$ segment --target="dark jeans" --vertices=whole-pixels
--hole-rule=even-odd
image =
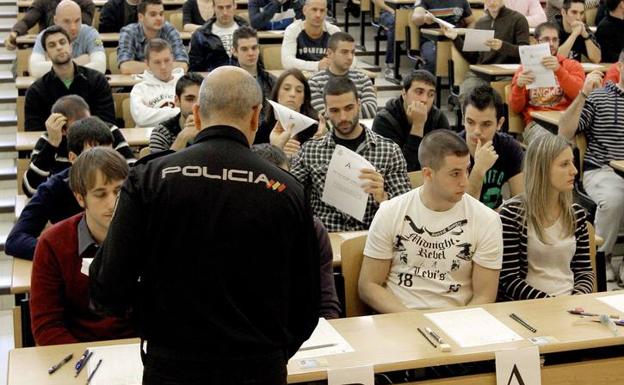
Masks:
[[[160,351],[154,355],[149,347],[144,359],[143,385],[206,385],[210,384],[221,385],[286,385],[287,371],[286,367],[287,361],[283,353],[251,357],[240,357],[229,359],[219,357],[209,360],[195,360],[181,359],[175,355],[164,354]]]

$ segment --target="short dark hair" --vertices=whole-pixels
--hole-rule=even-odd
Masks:
[[[251,147],[252,151],[273,164],[281,168],[284,164],[288,167],[289,162],[287,157],[283,150],[278,147],[268,143],[262,143],[260,144],[256,144]]]
[[[243,39],[256,38],[256,40],[258,40],[257,31],[253,28],[249,26],[242,26],[237,29],[234,32],[232,36],[232,43],[234,48],[237,49],[238,47],[238,41],[239,39]]]
[[[504,104],[502,99],[498,92],[489,85],[481,85],[474,88],[464,95],[464,101],[463,99],[462,109],[465,114],[466,108],[470,105],[481,111],[482,111],[490,107],[494,107],[496,111],[496,119],[498,120],[502,117],[504,117]]]
[[[102,173],[105,183],[112,181],[125,180],[129,173],[129,168],[127,163],[123,157],[116,151],[111,148],[103,147],[94,147],[82,153],[74,162],[71,168],[69,181],[70,189],[75,193],[86,196],[87,192],[93,188],[96,182],[97,174],[98,169]]]
[[[534,33],[535,38],[538,39],[540,38],[544,30],[548,29],[550,30],[554,30],[556,31],[558,36],[559,36],[559,27],[555,24],[551,22],[543,22],[536,27]]]
[[[605,3],[606,6],[609,11],[614,11],[620,3],[623,0],[606,0]]]
[[[436,129],[425,135],[420,144],[418,151],[418,157],[421,167],[428,167],[434,170],[439,170],[443,163],[445,156],[454,155],[458,157],[463,157],[469,155],[469,149],[465,141],[459,135],[452,131],[447,129]]]
[[[404,91],[408,91],[411,87],[414,81],[418,81],[426,83],[436,88],[436,80],[435,76],[430,73],[429,71],[425,70],[414,70],[403,78],[402,86]]]
[[[194,85],[201,86],[202,82],[203,82],[204,78],[200,73],[194,72],[188,72],[179,79],[176,84],[175,90],[176,96],[180,97],[187,87]]]
[[[344,41],[347,42],[355,42],[354,38],[348,33],[343,31],[339,31],[334,33],[330,36],[330,37],[328,41],[328,48],[333,50],[334,52],[337,48],[339,43]]]
[[[161,5],[163,4],[162,0],[141,0],[137,6],[137,12],[140,14],[145,15],[146,10],[148,5]]]
[[[72,95],[67,95],[60,98],[53,104],[51,109],[51,113],[60,113],[68,119],[73,121],[84,118],[88,116],[90,112],[89,106],[83,98],[79,95],[71,94]]]
[[[337,77],[331,77],[324,86],[323,97],[324,102],[328,94],[329,95],[335,96],[342,95],[348,93],[352,93],[356,99],[359,99],[356,86],[348,77],[342,76]]]
[[[566,11],[566,12],[570,9],[572,4],[575,3],[581,3],[585,8],[585,1],[583,0],[564,0],[562,7],[562,9]]]
[[[66,30],[60,26],[56,25],[52,25],[44,30],[41,37],[41,42],[43,46],[43,50],[47,52],[46,43],[48,37],[54,34],[60,33],[64,35],[67,39],[68,43],[71,42],[70,36]]]
[[[81,154],[83,152],[85,143],[93,147],[98,146],[108,146],[113,144],[114,139],[111,131],[107,124],[103,122],[100,118],[94,116],[81,119],[75,122],[69,127],[67,135],[68,150],[77,155]]]
[[[150,57],[150,53],[154,52],[155,53],[161,52],[167,49],[172,52],[171,46],[169,42],[163,39],[159,38],[152,38],[154,39],[149,39],[144,48],[144,53],[145,61],[148,61]]]
[[[283,82],[284,82],[287,77],[292,76],[303,84],[304,88],[304,100],[299,112],[309,117],[316,119],[318,119],[318,114],[311,104],[311,90],[308,82],[305,76],[301,70],[294,68],[283,71],[276,81],[271,92],[270,99],[276,102],[278,101],[279,91]],[[270,119],[274,116],[272,106],[269,104],[267,111],[265,114],[266,121]]]

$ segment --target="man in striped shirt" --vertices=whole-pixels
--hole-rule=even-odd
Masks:
[[[611,81],[601,88],[602,72],[594,71],[587,76],[583,88],[574,101],[562,115],[559,124],[559,134],[571,140],[578,133],[585,135],[588,143],[583,166],[583,184],[587,192],[597,205],[595,221],[596,231],[604,240],[604,244],[600,248],[609,261],[621,226],[624,215],[624,179],[617,175],[609,165],[609,161],[624,159],[624,99],[624,78],[621,74],[617,85]],[[620,55],[618,65],[620,72],[624,64],[624,50]]]
[[[375,117],[377,110],[377,103],[375,90],[372,82],[368,76],[357,70],[350,69],[353,63],[355,55],[355,42],[353,37],[349,34],[345,32],[336,32],[330,38],[328,44],[327,57],[329,60],[329,67],[318,72],[309,80],[312,98],[311,102],[314,109],[320,113],[324,113],[325,109],[325,105],[323,95],[323,90],[325,85],[330,78],[337,77],[347,77],[354,83],[357,89],[358,98],[361,104],[360,112],[361,118],[367,119],[371,119]]]

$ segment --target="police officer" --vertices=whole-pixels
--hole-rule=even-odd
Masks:
[[[204,128],[196,137],[195,144],[182,151],[155,158],[134,167],[122,189],[108,235],[90,268],[92,304],[102,311],[121,314],[133,309],[138,317],[140,336],[148,342],[142,352],[144,363],[143,384],[286,384],[286,361],[310,335],[318,321],[319,287],[319,259],[312,217],[301,186],[292,176],[254,154],[249,147],[255,138],[262,101],[262,93],[255,79],[240,68],[225,66],[212,71],[203,82],[194,114],[196,125]]]

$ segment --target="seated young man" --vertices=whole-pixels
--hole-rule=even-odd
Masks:
[[[320,275],[321,291],[320,316],[327,319],[334,319],[340,317],[340,303],[337,296],[333,274],[333,254],[330,239],[326,229],[318,218],[314,216],[314,225],[319,246],[320,262]],[[289,165],[287,156],[281,149],[273,145],[267,143],[257,144],[252,146],[252,151],[284,170],[289,171]]]
[[[50,345],[125,338],[133,336],[135,332],[128,318],[102,317],[93,312],[89,305],[89,285],[88,268],[82,268],[88,258],[93,258],[96,251],[105,238],[113,215],[118,194],[121,187],[128,174],[128,166],[124,159],[116,152],[109,148],[97,147],[86,151],[77,158],[70,174],[70,186],[77,200],[86,211],[56,224],[45,232],[40,237],[35,253],[32,273],[30,305],[31,309],[32,331],[37,345]]]
[[[595,35],[584,22],[585,10],[585,0],[565,0],[561,9],[561,14],[555,17],[555,23],[559,28],[559,37],[561,42],[558,51],[560,55],[573,59],[581,63],[582,56],[587,57],[592,63],[599,63],[601,60],[601,50]]]
[[[129,24],[138,22],[138,17],[137,6],[140,0],[107,0],[102,7],[100,11],[100,16],[98,30],[102,33],[117,33],[124,27]]]
[[[548,131],[536,123],[530,115],[532,111],[546,111],[551,110],[562,111],[566,109],[582,88],[585,77],[584,69],[579,62],[565,57],[558,54],[559,40],[559,32],[557,26],[548,22],[539,25],[535,30],[535,37],[539,43],[545,43],[549,44],[551,56],[543,58],[541,62],[544,67],[554,72],[557,86],[553,87],[528,88],[535,80],[535,76],[530,70],[526,70],[521,66],[516,72],[512,81],[511,92],[509,99],[509,107],[517,113],[522,114],[526,126],[524,132],[524,141],[527,145],[537,136]]]
[[[51,176],[58,173],[71,166],[68,157],[68,143],[67,138],[68,128],[76,121],[90,116],[90,108],[83,98],[77,95],[68,95],[60,98],[52,105],[51,114],[45,122],[46,131],[37,141],[31,154],[31,161],[28,169],[24,175],[22,183],[23,190],[26,195],[31,196],[36,192],[38,186]],[[133,163],[135,158],[122,133],[116,126],[110,126],[109,130],[113,136],[113,147],[123,155],[129,163]]]
[[[72,48],[73,61],[77,64],[105,73],[106,69],[106,56],[103,44],[100,36],[96,29],[90,26],[82,23],[81,10],[77,3],[70,0],[63,0],[57,5],[54,17],[54,23],[67,31],[69,35]],[[29,59],[29,75],[38,78],[49,72],[52,67],[52,63],[48,59],[41,40],[42,32],[37,35],[36,41]]]
[[[115,111],[111,88],[104,74],[92,69],[77,64],[73,60],[69,33],[59,26],[55,25],[46,29],[41,35],[41,41],[45,51],[52,64],[52,69],[36,81],[27,89],[24,101],[24,131],[41,131],[46,130],[46,121],[50,115],[53,104],[63,96],[75,94],[83,98],[88,105],[91,113],[109,124],[115,124]]]
[[[53,175],[40,185],[33,196],[23,209],[21,214],[8,236],[6,242],[6,254],[23,259],[32,260],[38,238],[48,222],[53,224],[65,219],[82,211],[78,203],[70,190],[68,182],[71,168],[69,166],[58,173]],[[72,124],[67,136],[67,140],[68,162],[70,166],[83,149],[98,146],[112,147],[114,141],[113,135],[108,127],[95,117],[87,117]]]
[[[404,193],[411,189],[405,161],[398,146],[390,140],[382,137],[359,123],[359,112],[360,106],[355,85],[348,78],[342,77],[330,78],[325,87],[324,96],[328,120],[331,126],[328,132],[322,138],[306,141],[292,162],[291,173],[307,188],[311,190],[311,204],[314,215],[318,217],[330,232],[364,230],[368,228],[381,202]],[[341,145],[357,153],[367,159],[376,169],[361,169],[362,189],[369,195],[366,209],[362,222],[328,204],[322,200],[328,166],[337,145]]]
[[[490,208],[497,209],[502,203],[502,186],[508,181],[512,197],[524,191],[524,186],[522,170],[522,163],[524,152],[521,146],[513,137],[499,131],[504,122],[504,105],[502,99],[498,93],[488,85],[483,85],[472,89],[465,97],[462,105],[465,130],[458,134],[466,140],[470,153],[472,167],[470,171],[469,181],[467,192]]]
[[[601,52],[601,61],[605,63],[613,63],[617,62],[620,53],[624,47],[624,0],[607,0],[606,3],[608,13],[602,21],[598,25],[596,33],[596,38],[599,44]]]
[[[161,0],[141,0],[137,6],[138,18],[138,22],[127,25],[120,30],[119,41],[117,49],[117,64],[122,74],[139,74],[146,70],[147,66],[144,61],[145,45],[152,39],[159,38],[165,40],[170,44],[174,59],[173,67],[181,68],[185,71],[188,69],[189,57],[179,33],[170,23],[165,20],[164,11],[164,6]]]
[[[247,26],[248,22],[243,18],[235,14],[236,12],[236,2],[233,0],[213,0],[215,15],[193,33],[191,38],[189,55],[190,59],[190,71],[201,72],[209,72],[221,66],[231,64],[233,37],[234,32],[241,26]]]
[[[485,14],[475,23],[474,28],[484,30],[494,30],[494,38],[487,40],[483,43],[491,49],[485,52],[463,52],[464,38],[458,35],[457,30],[447,28],[442,26],[442,31],[446,37],[452,40],[455,47],[469,64],[491,64],[520,63],[519,46],[529,44],[529,28],[527,20],[523,15],[505,6],[504,0],[490,0],[484,2]],[[490,83],[477,73],[470,70],[466,73],[465,81],[460,85],[460,94],[464,95],[476,86]]]
[[[309,71],[314,72],[325,69],[329,66],[329,60],[326,56],[329,38],[334,33],[341,30],[336,26],[324,20],[327,14],[327,0],[306,0],[303,9],[304,19],[294,21],[285,31],[281,51],[281,58],[284,69],[296,68],[302,71]]]
[[[204,79],[202,75],[198,73],[190,72],[181,77],[177,82],[175,88],[175,105],[180,111],[178,114],[162,122],[151,132],[149,144],[150,151],[153,153],[168,150],[178,151],[184,148],[193,141],[199,130],[195,125],[192,108],[198,99],[200,87]]]
[[[143,73],[142,81],[134,85],[130,94],[130,106],[131,114],[137,127],[152,127],[179,114],[179,108],[175,106],[175,87],[178,80],[184,73],[184,69],[172,67],[174,59],[169,43],[165,40],[156,38],[149,41],[145,47],[145,61],[147,68]]]
[[[361,299],[377,312],[384,313],[398,312],[414,309],[425,309],[455,307],[495,302],[503,250],[501,221],[497,214],[466,193],[470,161],[469,149],[464,141],[450,130],[435,130],[424,137],[419,149],[419,157],[423,170],[424,185],[405,194],[382,203],[371,225],[366,243],[359,281],[359,294]]]
[[[325,109],[323,97],[323,89],[329,78],[341,76],[349,78],[356,86],[358,93],[358,98],[361,103],[361,117],[365,119],[374,118],[377,112],[377,97],[374,86],[370,78],[362,72],[355,69],[351,69],[355,58],[355,41],[353,37],[345,32],[340,31],[331,35],[328,42],[327,57],[329,61],[329,66],[325,69],[318,72],[309,79],[312,99],[311,102],[314,109],[320,113],[324,113]]]
[[[624,217],[624,179],[609,166],[610,161],[624,159],[624,119],[622,119],[622,106],[624,106],[624,51],[621,52],[617,65],[620,71],[620,77],[617,83],[609,82],[602,88],[602,72],[595,71],[587,75],[582,90],[563,114],[559,122],[559,134],[572,141],[577,134],[583,134],[588,141],[583,166],[583,186],[590,197],[597,205],[595,220],[596,233],[604,239],[604,243],[599,249],[610,262]],[[618,283],[624,286],[624,269],[612,265],[613,272],[619,274]],[[608,268],[607,273],[612,271]]]
[[[385,106],[375,117],[372,128],[374,132],[392,140],[400,146],[407,163],[407,171],[419,171],[421,167],[418,161],[418,148],[423,137],[433,130],[441,128],[449,129],[449,123],[446,117],[434,104],[436,93],[436,78],[426,70],[416,70],[403,77],[403,88],[400,96],[390,99]]]

